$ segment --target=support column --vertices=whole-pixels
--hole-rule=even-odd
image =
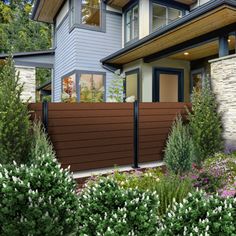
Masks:
[[[219,38],[219,57],[223,57],[229,55],[229,49],[228,38],[228,34],[226,35],[221,35]]]

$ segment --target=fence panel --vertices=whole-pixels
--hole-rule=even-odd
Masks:
[[[168,135],[171,128],[172,124],[176,117],[178,113],[185,115],[186,113],[186,107],[190,107],[190,104],[184,103],[140,103],[139,106],[139,163],[150,162],[160,160],[163,158],[163,153]]]
[[[48,103],[48,134],[54,146],[58,160],[61,162],[63,167],[71,166],[72,171],[77,171],[102,168],[124,165],[133,165],[135,155],[134,140],[134,105],[131,103],[101,103],[93,104],[77,103],[73,104],[57,103]],[[139,103],[138,135],[138,159],[139,163],[149,162],[161,160],[167,137],[173,121],[178,113],[186,114],[185,107],[190,105],[185,103]],[[30,104],[29,108],[32,113],[32,119],[36,116],[42,120],[43,114],[42,104]]]

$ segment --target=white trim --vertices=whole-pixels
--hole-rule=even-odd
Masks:
[[[236,57],[236,54],[232,54],[234,55],[230,55],[218,58],[210,60],[207,62],[211,63],[223,60],[231,59]]]
[[[86,177],[102,175],[111,174],[116,170],[120,172],[134,171],[132,170],[134,170],[130,165],[128,166],[120,166],[108,168],[104,168],[91,170],[75,172],[73,174],[73,178],[75,179],[86,178]],[[152,168],[164,166],[164,162],[162,161],[159,161],[155,162],[145,163],[139,164],[140,169]]]

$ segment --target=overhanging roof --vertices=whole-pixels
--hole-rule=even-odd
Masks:
[[[100,61],[104,64],[122,65],[141,58],[147,57],[155,53],[157,54],[162,51],[184,42],[214,31],[235,23],[236,23],[236,0],[215,0],[203,5],[182,18],[155,32],[122,49],[107,57]]]
[[[51,91],[51,82],[52,84],[51,80],[46,82],[40,86],[36,88],[37,91],[46,90],[47,91]]]
[[[36,0],[34,5],[32,15],[32,19],[38,21],[49,23],[53,23],[53,21],[55,17],[59,10],[62,6],[65,1],[66,0]]]
[[[55,54],[54,50],[46,50],[48,51],[43,51],[25,52],[15,53],[13,54],[13,58],[15,62],[15,65],[24,66],[34,67],[45,68],[51,68],[51,70],[54,66],[54,54]],[[10,56],[8,55],[10,54],[0,54],[0,61],[1,59],[3,60]]]

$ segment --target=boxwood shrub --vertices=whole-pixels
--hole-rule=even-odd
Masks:
[[[203,191],[197,191],[193,193],[189,193],[188,197],[181,203],[175,203],[173,210],[169,211],[162,220],[161,223],[160,230],[158,235],[163,236],[183,235],[196,236],[202,235],[203,236],[219,235],[226,236],[231,236],[236,235],[236,227],[235,223],[236,219],[236,198],[229,198],[225,199],[220,197],[216,195],[207,196]]]
[[[0,165],[0,235],[8,236],[29,235],[48,235],[52,236],[61,235],[67,235],[76,231],[77,223],[77,212],[78,206],[77,197],[75,193],[76,185],[72,179],[68,170],[62,170],[56,160],[55,160],[49,155],[37,159],[34,164],[28,166],[24,165],[19,166],[15,163],[9,166],[4,166]]]
[[[159,203],[157,194],[155,192],[143,191],[136,189],[125,189],[119,186],[116,181],[109,177],[107,178],[102,178],[94,182],[90,183],[83,189],[79,195],[79,208],[78,213],[79,235],[100,236],[98,235],[107,236],[122,236],[120,235],[129,236],[127,235],[143,236],[156,235],[157,231],[157,211]]]

